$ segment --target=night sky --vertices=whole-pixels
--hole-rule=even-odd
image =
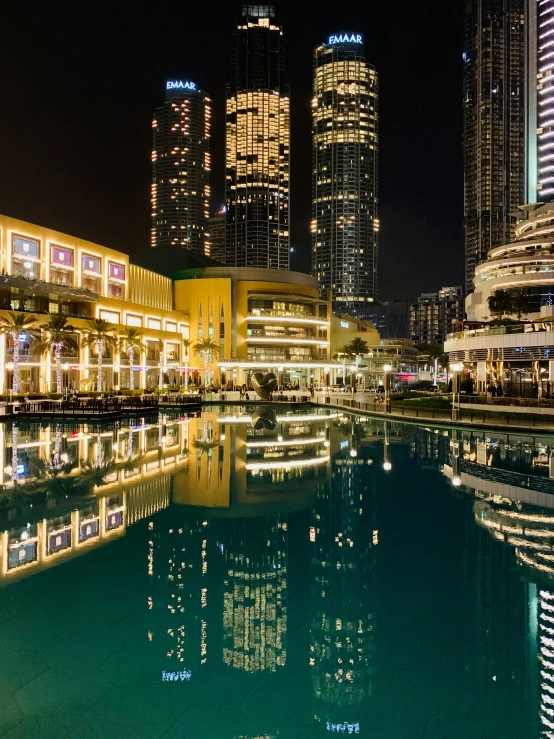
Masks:
[[[213,98],[212,185],[214,207],[223,202],[224,172],[224,89],[229,67],[229,48],[239,3],[227,3],[224,15],[217,12],[222,3],[163,2],[143,4],[35,2],[2,4],[0,11],[0,212],[132,253],[149,246],[151,123],[153,111],[164,99],[166,77],[185,77],[196,81]],[[340,30],[365,34],[365,56],[376,66],[380,79],[380,256],[379,299],[414,298],[421,292],[462,283],[463,249],[462,214],[461,97],[463,0],[420,0],[410,5],[375,0],[364,3],[275,3],[284,27],[292,105],[291,206],[291,242],[295,249],[292,268],[309,271],[311,195],[311,133],[310,104],[313,47]]]

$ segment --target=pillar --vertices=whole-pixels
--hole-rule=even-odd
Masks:
[[[477,378],[477,390],[479,394],[486,392],[487,382],[487,365],[486,361],[477,362],[477,370],[476,374]]]

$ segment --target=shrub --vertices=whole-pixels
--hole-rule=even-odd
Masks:
[[[62,398],[62,394],[60,393],[52,392],[47,394],[48,399],[54,400],[58,400]]]

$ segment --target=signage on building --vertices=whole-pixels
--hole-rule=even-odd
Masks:
[[[328,41],[328,45],[333,45],[347,43],[363,44],[363,38],[361,34],[353,34],[343,33],[345,34],[333,35],[329,36]]]
[[[166,83],[166,90],[183,90],[196,91],[197,87],[195,82],[184,80],[168,80]]]

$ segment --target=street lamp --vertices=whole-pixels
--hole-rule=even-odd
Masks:
[[[386,414],[391,412],[390,401],[390,373],[393,367],[389,364],[386,364],[382,367],[385,374],[385,406],[384,410]]]
[[[455,362],[450,364],[450,368],[452,375],[452,413],[451,417],[454,422],[460,420],[460,393],[461,379],[460,375],[465,365],[461,362]],[[456,394],[458,397],[456,406]]]

